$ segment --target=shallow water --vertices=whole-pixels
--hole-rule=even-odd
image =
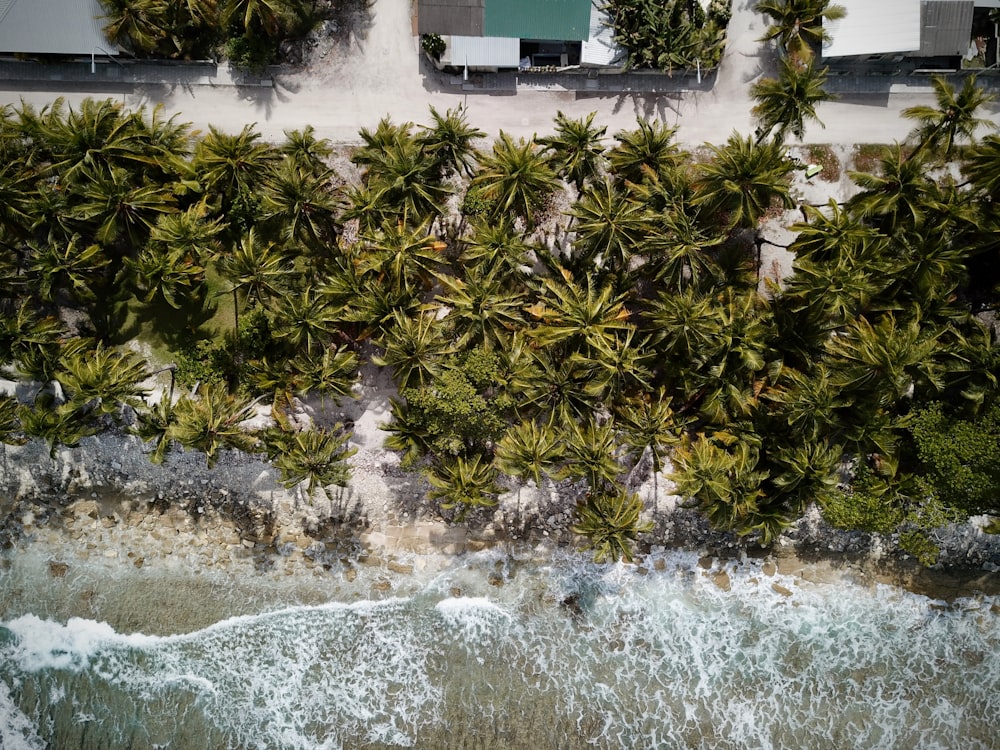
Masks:
[[[596,565],[566,552],[544,560],[493,550],[459,559],[443,571],[398,577],[390,595],[373,592],[370,585],[386,571],[362,571],[351,586],[336,575],[279,585],[271,580],[227,582],[223,574],[201,574],[197,586],[173,573],[121,572],[95,563],[56,584],[27,554],[12,560],[0,576],[5,618],[0,627],[0,745],[4,748],[441,748],[997,748],[996,724],[1000,710],[1000,618],[990,596],[946,605],[898,589],[767,577],[754,562],[728,566],[731,590],[721,590],[690,553],[667,554],[661,569],[642,574],[633,567]],[[22,593],[34,584],[46,588],[32,609]],[[144,606],[123,606],[144,591]],[[770,586],[776,581],[794,593],[787,597]]]

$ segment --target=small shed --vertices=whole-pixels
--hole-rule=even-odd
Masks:
[[[520,56],[520,42],[517,38],[490,37],[446,36],[442,38],[446,45],[440,61],[442,65],[482,71],[518,67]]]

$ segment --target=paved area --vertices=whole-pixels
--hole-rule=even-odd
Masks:
[[[750,88],[754,80],[774,72],[774,54],[757,41],[764,32],[765,20],[752,11],[753,0],[735,0],[726,53],[718,71],[699,82],[691,75],[660,76],[636,75],[561,78],[535,74],[512,74],[482,79],[481,86],[439,73],[423,59],[414,35],[410,0],[374,0],[366,25],[330,53],[300,71],[273,71],[271,77],[234,76],[225,65],[121,65],[98,61],[93,74],[89,63],[47,67],[42,81],[12,64],[0,64],[0,104],[25,101],[39,107],[62,95],[72,103],[86,96],[119,96],[129,106],[158,105],[201,130],[212,124],[231,131],[254,122],[267,138],[280,138],[283,130],[313,124],[319,134],[339,142],[357,142],[357,131],[388,114],[400,121],[424,122],[431,104],[440,110],[466,105],[472,123],[492,134],[500,130],[525,137],[550,131],[557,110],[575,117],[597,112],[597,121],[607,126],[609,134],[634,126],[636,117],[655,118],[678,127],[678,138],[687,145],[724,141],[732,131],[752,132]],[[932,102],[928,78],[838,76],[830,79],[830,87],[841,99],[818,107],[825,128],[812,124],[806,133],[808,142],[847,144],[866,141],[888,142],[904,138],[911,125],[899,115],[909,105]],[[985,115],[1000,120],[1000,104]]]

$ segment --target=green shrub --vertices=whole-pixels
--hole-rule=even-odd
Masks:
[[[424,51],[436,60],[440,60],[441,56],[446,51],[446,45],[443,39],[438,34],[423,34],[421,40],[421,45]]]
[[[226,57],[236,69],[256,74],[264,73],[268,65],[273,64],[275,57],[275,49],[273,43],[265,38],[253,36],[235,36],[228,40],[225,47]]]

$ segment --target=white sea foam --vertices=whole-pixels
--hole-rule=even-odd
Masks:
[[[993,717],[1000,715],[1000,621],[987,598],[940,608],[925,598],[886,587],[870,589],[844,582],[812,585],[784,577],[765,578],[756,563],[725,565],[731,588],[724,592],[690,555],[667,555],[664,570],[642,575],[626,566],[598,566],[567,555],[548,565],[511,564],[516,583],[497,589],[485,582],[494,560],[471,559],[457,575],[469,597],[447,597],[439,579],[414,598],[293,608],[226,620],[195,633],[165,637],[117,634],[107,625],[80,619],[61,624],[26,615],[6,625],[14,637],[0,645],[0,672],[16,682],[34,680],[40,692],[92,719],[88,731],[124,732],[121,716],[147,716],[143,743],[152,746],[180,736],[211,737],[215,747],[336,748],[375,743],[399,746],[450,747],[458,727],[492,736],[521,729],[538,747],[817,748],[869,747],[990,748],[995,741]],[[88,695],[62,674],[88,675],[95,688]],[[557,606],[572,596],[573,608]],[[771,588],[778,582],[792,595]]]
[[[7,750],[44,750],[46,744],[37,734],[31,720],[17,707],[12,698],[6,682],[0,681],[0,748]]]

